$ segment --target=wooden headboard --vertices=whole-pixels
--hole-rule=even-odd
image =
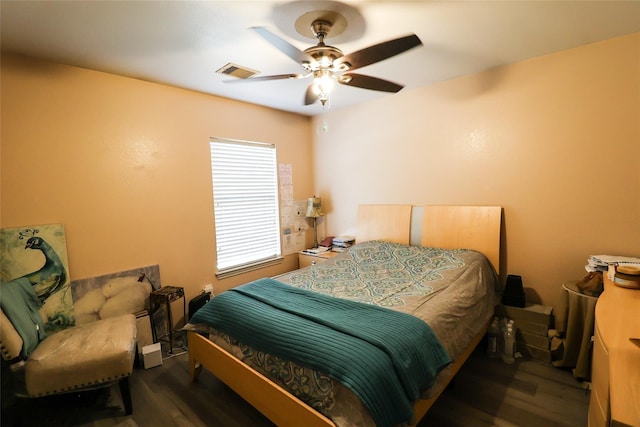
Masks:
[[[502,207],[498,206],[429,206],[423,206],[421,245],[449,249],[471,249],[483,253],[490,261],[499,275],[500,271],[500,255]],[[357,241],[362,242],[374,240],[382,240],[404,244],[410,244],[412,205],[360,205],[358,209],[357,224]]]
[[[361,205],[358,207],[357,224],[357,232],[356,237],[358,242],[362,242],[374,240],[382,240],[409,245],[410,239],[411,211],[412,205]]]
[[[500,274],[500,238],[502,211],[501,206],[424,206],[421,245],[450,249],[462,248],[475,250],[484,254],[494,266],[496,272]]]

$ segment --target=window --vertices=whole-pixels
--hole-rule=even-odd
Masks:
[[[276,150],[274,145],[270,144],[212,138],[210,143],[217,254],[217,273],[219,277],[260,266],[264,263],[277,260],[280,256],[280,244]]]

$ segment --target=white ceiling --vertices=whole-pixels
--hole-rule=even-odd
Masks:
[[[14,1],[1,0],[0,4],[2,49],[86,68],[143,79],[308,115],[314,115],[323,112],[320,103],[304,107],[303,101],[308,79],[226,84],[232,77],[216,74],[216,70],[230,62],[261,71],[258,76],[301,72],[299,65],[268,43],[248,27],[264,26],[302,50],[316,44],[312,38],[306,39],[295,31],[294,24],[298,17],[311,10],[338,10],[348,21],[344,33],[325,42],[339,48],[346,54],[374,44],[411,33],[418,34],[424,45],[379,63],[362,68],[357,72],[404,84],[405,90],[570,48],[640,31],[640,1],[348,1],[346,5],[330,1],[299,1],[289,2],[255,1]],[[331,98],[330,111],[391,94],[338,85]]]

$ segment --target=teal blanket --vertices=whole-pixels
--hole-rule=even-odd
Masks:
[[[413,404],[421,392],[432,385],[438,373],[452,361],[429,326],[421,320],[410,315],[371,305],[345,300],[292,287],[272,279],[261,279],[217,295],[190,319],[190,323],[205,323],[254,348],[331,375],[355,393],[369,409],[378,426],[391,426],[412,420]]]
[[[23,340],[23,345],[21,355],[26,360],[42,339],[46,338],[44,322],[39,312],[41,306],[39,300],[31,284],[28,279],[24,277],[0,284],[0,306],[13,325],[16,330]]]

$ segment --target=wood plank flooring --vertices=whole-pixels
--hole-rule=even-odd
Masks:
[[[184,354],[163,360],[163,365],[146,370],[137,367],[131,379],[131,388],[133,403],[133,416],[124,416],[118,386],[80,394],[73,394],[41,399],[21,399],[13,405],[3,405],[2,426],[29,427],[34,426],[131,427],[163,426],[172,427],[199,427],[210,426],[233,427],[271,427],[273,424],[208,372],[204,370],[197,383],[191,382],[187,366],[188,354]],[[569,372],[527,359],[519,359],[511,366],[498,359],[489,359],[478,348],[460,371],[453,387],[448,388],[421,422],[418,427],[482,427],[486,426],[513,427],[586,426],[589,394]]]
[[[470,358],[457,375],[454,385],[445,391],[420,423],[419,427],[435,426],[464,427],[472,426],[477,427],[493,426],[506,427],[578,427],[587,426],[589,391],[584,389],[582,383],[575,379],[570,371],[560,369],[528,359],[518,359],[514,365],[507,365],[499,359],[489,359],[481,351],[476,351]]]

